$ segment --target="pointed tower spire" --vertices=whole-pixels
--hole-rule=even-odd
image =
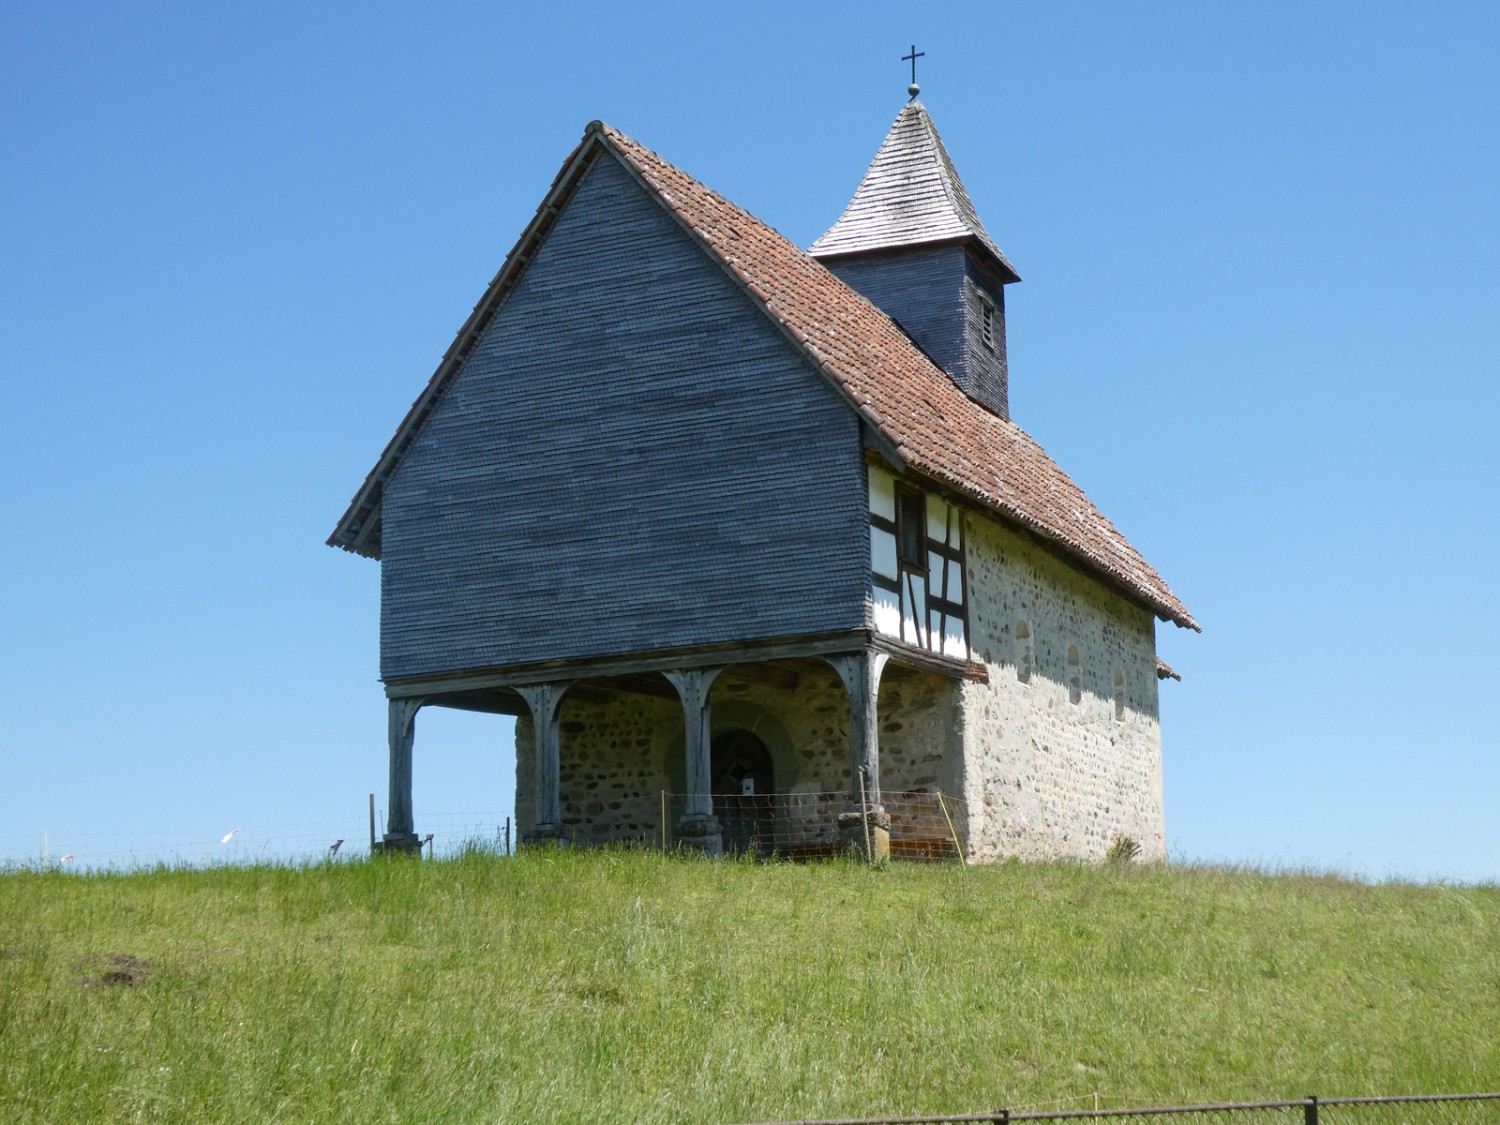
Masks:
[[[985,229],[926,108],[920,101],[912,100],[902,109],[840,219],[811,246],[810,252],[819,259],[952,240],[973,240],[985,251],[1009,283],[1021,278]]]
[[[885,311],[970,396],[1003,418],[1008,418],[1008,375],[1005,340],[1004,287],[1021,278],[986,230],[925,107],[914,98],[900,112],[841,217],[810,247],[810,253],[844,281]]]

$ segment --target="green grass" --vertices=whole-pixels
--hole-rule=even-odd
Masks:
[[[1216,869],[1014,864],[965,871],[955,866],[768,865],[677,860],[646,852],[535,852],[508,860],[477,852],[454,860],[93,875],[23,872],[0,875],[0,1119],[7,1121],[719,1121],[978,1110],[1070,1099],[1068,1107],[1210,1100],[1484,1090],[1500,1087],[1500,888],[1355,884],[1335,878]]]

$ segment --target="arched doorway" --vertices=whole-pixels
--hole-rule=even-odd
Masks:
[[[769,855],[776,845],[773,795],[775,791],[774,770],[770,753],[763,742],[749,730],[736,729],[721,732],[712,739],[711,765],[714,812],[721,825],[724,850],[730,853],[754,852]]]

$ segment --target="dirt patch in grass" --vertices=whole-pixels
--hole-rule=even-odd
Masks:
[[[133,988],[145,983],[155,968],[151,963],[129,954],[117,953],[91,958],[77,964],[75,968],[97,974],[80,977],[76,983],[82,987],[116,987]]]

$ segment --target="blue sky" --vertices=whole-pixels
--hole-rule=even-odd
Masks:
[[[988,229],[1026,279],[1007,294],[1013,413],[1165,575],[1206,629],[1201,636],[1160,625],[1160,650],[1185,678],[1162,689],[1168,837],[1176,856],[1467,880],[1500,878],[1500,737],[1496,733],[1497,386],[1494,336],[1500,292],[1500,7],[1488,3],[986,4],[529,5],[45,4],[17,0],[0,10],[0,470],[0,672],[8,689],[0,739],[0,859],[53,853],[169,855],[281,849],[363,831],[367,792],[385,804],[385,705],[376,678],[378,566],[322,542],[591,118],[605,118],[806,246],[836,218],[905,98],[907,46],[920,47],[923,94]],[[449,828],[513,802],[512,736],[506,720],[428,710],[418,719],[417,828]]]

